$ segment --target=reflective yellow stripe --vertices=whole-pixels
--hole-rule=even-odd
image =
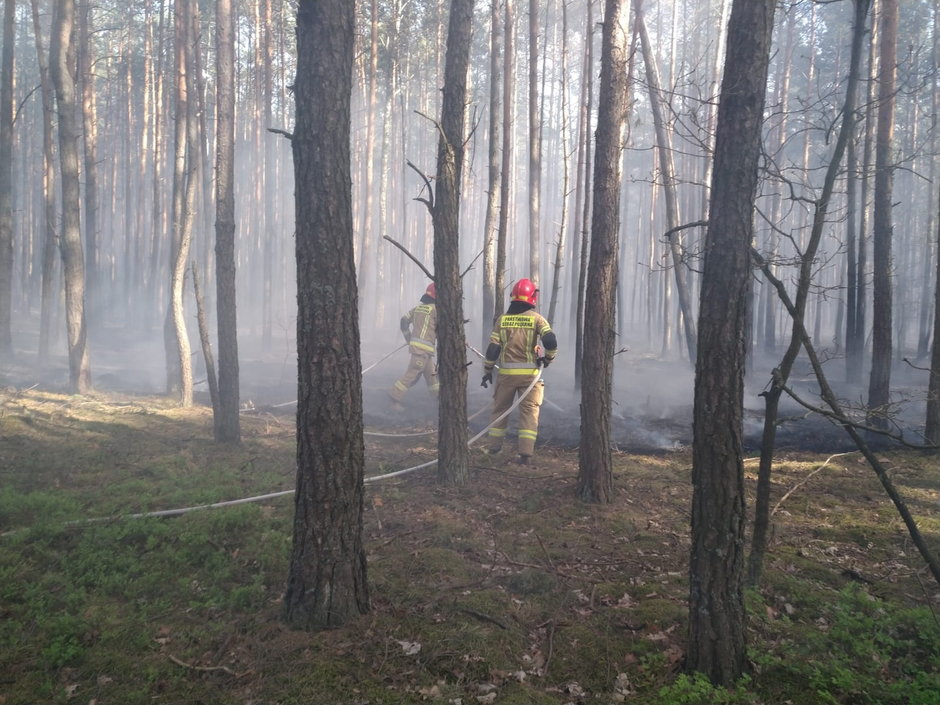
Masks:
[[[501,438],[505,437],[507,432],[506,429],[491,428],[488,433],[489,436],[495,438]]]
[[[531,376],[538,373],[538,369],[533,368],[513,369],[506,369],[501,366],[500,371],[500,375],[527,375]]]
[[[537,432],[529,430],[522,429],[518,429],[518,437],[522,438],[535,440],[537,436]]]
[[[423,341],[413,339],[410,341],[410,345],[421,350],[433,353],[436,351],[434,346]]]

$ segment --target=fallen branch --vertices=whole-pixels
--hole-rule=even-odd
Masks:
[[[809,479],[829,465],[830,462],[833,458],[858,452],[859,451],[847,451],[849,452],[840,453],[832,455],[828,458],[782,496],[779,501],[775,504],[770,513],[772,517],[777,511],[781,504],[787,499],[798,489],[807,483]]]
[[[469,615],[481,621],[492,623],[504,630],[509,630],[509,627],[499,620],[484,613],[468,608],[458,607],[458,611]]]
[[[511,565],[526,568],[530,568],[543,571],[548,573],[552,573],[564,579],[571,580],[581,580],[593,584],[603,582],[602,580],[585,576],[575,576],[567,574],[559,570],[552,568],[547,568],[543,565],[533,564],[523,562],[515,561],[509,558],[505,553],[501,553],[504,560]]]
[[[169,653],[168,656],[169,660],[178,665],[187,669],[199,672],[210,672],[221,671],[236,678],[240,678],[247,674],[240,674],[236,673],[226,666],[213,666],[209,667],[203,666],[198,666],[185,662]]]

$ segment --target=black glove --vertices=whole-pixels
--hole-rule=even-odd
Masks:
[[[403,336],[406,342],[406,343],[410,343],[412,337],[410,332],[408,331],[403,331]]]
[[[546,368],[550,365],[552,361],[550,358],[546,357],[541,357],[543,358],[539,358],[541,365],[542,368]]]
[[[483,388],[487,388],[488,384],[492,384],[492,373],[488,371],[484,374],[482,378],[481,385]]]

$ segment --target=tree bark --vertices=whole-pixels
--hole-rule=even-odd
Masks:
[[[746,663],[745,612],[743,582],[745,513],[743,459],[743,383],[746,351],[745,334],[750,288],[750,253],[764,102],[776,0],[733,0],[728,35],[728,51],[719,105],[709,223],[706,236],[700,307],[693,417],[693,455],[692,546],[690,560],[689,636],[686,669],[705,673],[714,683],[730,687],[741,675]]]
[[[72,38],[75,27],[75,0],[62,0],[54,6],[50,66],[56,90],[59,121],[59,147],[62,181],[62,205],[61,252],[65,284],[66,322],[68,345],[70,389],[75,393],[83,394],[91,389],[91,374],[87,343],[87,329],[85,317],[84,282],[85,273],[81,239],[78,128],[76,117],[76,101],[74,48]]]
[[[93,62],[93,44],[90,40],[90,29],[92,8],[90,0],[82,0],[79,9],[78,71],[81,88],[81,111],[83,122],[83,159],[84,198],[83,202],[86,281],[86,298],[93,326],[95,323],[95,311],[100,306],[98,291],[100,284],[99,278],[98,207],[98,173],[97,112]]]
[[[55,266],[56,250],[56,193],[57,189],[55,147],[55,134],[53,124],[55,105],[55,91],[49,72],[48,57],[44,49],[39,18],[38,0],[32,0],[31,7],[42,94],[43,116],[43,223],[40,308],[40,322],[38,346],[38,357],[41,363],[45,363],[48,359],[52,329],[52,317],[56,307],[55,286],[56,270]]]
[[[594,31],[593,10],[594,0],[588,0],[586,16],[584,61],[583,68],[581,113],[579,118],[580,124],[578,167],[581,172],[577,188],[575,222],[579,230],[573,237],[573,245],[576,256],[571,259],[578,263],[578,267],[572,267],[572,288],[573,316],[575,333],[574,358],[574,389],[580,391],[583,353],[583,322],[585,299],[585,290],[588,255],[590,214],[592,205],[589,196],[591,189],[592,154],[590,134],[591,114],[591,106],[593,102],[593,82],[594,64],[593,41]]]
[[[190,15],[192,6],[184,0],[175,0],[174,15],[174,45],[176,82],[175,131],[175,152],[173,184],[172,246],[170,250],[170,292],[165,325],[165,339],[167,358],[167,392],[175,394],[182,407],[191,407],[193,402],[193,385],[191,347],[185,319],[184,302],[184,286],[192,233],[193,208],[195,192],[194,166],[196,155],[191,149],[190,124],[191,118],[192,81]]]
[[[587,289],[591,292],[591,303],[585,310],[583,365],[581,395],[581,422],[579,453],[578,496],[585,502],[610,503],[613,481],[610,430],[613,366],[616,335],[616,296],[618,272],[622,153],[626,119],[628,34],[623,0],[606,0],[602,34],[601,66],[594,166],[593,209]]]
[[[375,152],[375,122],[377,113],[378,45],[379,24],[378,19],[378,0],[371,0],[370,37],[368,59],[368,85],[366,119],[366,138],[363,147],[364,153],[363,164],[361,212],[361,244],[359,262],[358,284],[361,310],[365,313],[367,305],[375,309],[374,300],[379,295],[373,296],[373,283],[375,276],[375,253],[377,249],[373,232],[373,191]],[[367,321],[375,318],[366,314]]]
[[[485,350],[492,329],[494,316],[497,310],[496,302],[501,296],[497,297],[496,280],[496,251],[498,232],[501,184],[500,143],[500,86],[501,82],[500,65],[500,0],[491,0],[490,25],[489,141],[488,146],[488,186],[484,227],[482,308],[483,314],[481,324],[481,349]]]
[[[295,178],[296,246],[298,286],[297,341],[298,345],[297,478],[292,552],[283,615],[290,626],[310,630],[338,626],[369,610],[366,559],[362,534],[364,457],[360,344],[354,255],[350,151],[350,113],[354,44],[354,7],[344,0],[300,0],[297,12],[297,74],[294,85],[296,124],[292,139]]]
[[[509,222],[511,213],[513,144],[513,120],[515,59],[514,54],[514,14],[512,0],[505,0],[504,47],[503,91],[502,110],[502,162],[500,182],[499,221],[496,248],[495,283],[494,307],[491,313],[491,321],[500,315],[506,284],[506,251],[509,234]]]
[[[443,95],[437,163],[437,176],[433,212],[434,232],[434,265],[437,290],[438,324],[437,328],[440,389],[439,397],[438,480],[449,485],[465,485],[469,479],[469,462],[466,399],[467,371],[459,255],[460,188],[464,151],[464,132],[467,78],[474,0],[452,0],[449,19]]]
[[[219,406],[214,411],[214,437],[218,442],[240,443],[239,404],[240,400],[236,297],[235,220],[234,175],[235,145],[234,16],[232,10],[232,0],[218,0],[216,8],[216,48],[217,97],[216,154],[216,236],[215,249],[217,294],[216,298],[219,356]]]
[[[528,172],[528,192],[527,196],[529,223],[529,277],[538,288],[540,284],[540,250],[541,246],[540,227],[541,164],[541,140],[538,101],[538,18],[540,4],[539,0],[529,0],[528,116],[529,165]]]
[[[563,267],[567,245],[569,188],[570,176],[570,155],[568,147],[569,98],[568,63],[568,26],[567,3],[561,2],[562,21],[561,40],[562,44],[560,61],[561,83],[560,89],[561,95],[560,137],[562,156],[561,213],[558,223],[558,233],[553,262],[552,286],[548,313],[548,321],[556,321],[557,306],[562,285]]]
[[[940,191],[938,191],[936,235],[937,253],[935,288],[934,295],[934,312],[932,344],[925,426],[925,437],[929,443],[940,444]]]
[[[868,404],[869,424],[877,428],[887,428],[889,421],[886,415],[889,401],[892,357],[892,242],[893,236],[892,199],[894,166],[891,153],[894,125],[897,32],[898,26],[898,0],[881,0],[882,15],[878,80],[878,119],[875,150],[875,179],[873,221],[873,256],[872,365],[870,374]]]
[[[635,11],[649,89],[650,101],[657,141],[657,149],[666,213],[668,239],[680,309],[690,361],[695,360],[696,334],[682,245],[677,228],[680,224],[678,197],[676,190],[676,175],[671,136],[667,126],[660,78],[644,19],[642,0],[636,0]],[[669,320],[664,320],[664,325],[669,328]]]
[[[13,220],[12,171],[13,119],[13,76],[15,21],[15,0],[5,0],[3,22],[3,46],[0,64],[0,359],[11,357],[13,353],[12,318],[13,265]]]

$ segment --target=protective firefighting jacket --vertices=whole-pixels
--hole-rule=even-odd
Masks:
[[[402,331],[408,341],[411,352],[421,352],[434,354],[436,347],[436,321],[437,315],[435,301],[424,295],[421,303],[412,309],[401,318],[400,325]]]
[[[548,321],[529,304],[521,302],[512,302],[504,315],[497,317],[484,360],[484,372],[491,372],[496,364],[499,364],[500,374],[523,375],[531,375],[537,372],[539,365],[539,351],[537,347],[540,340],[544,350],[542,356],[550,363],[557,355],[557,339]]]

